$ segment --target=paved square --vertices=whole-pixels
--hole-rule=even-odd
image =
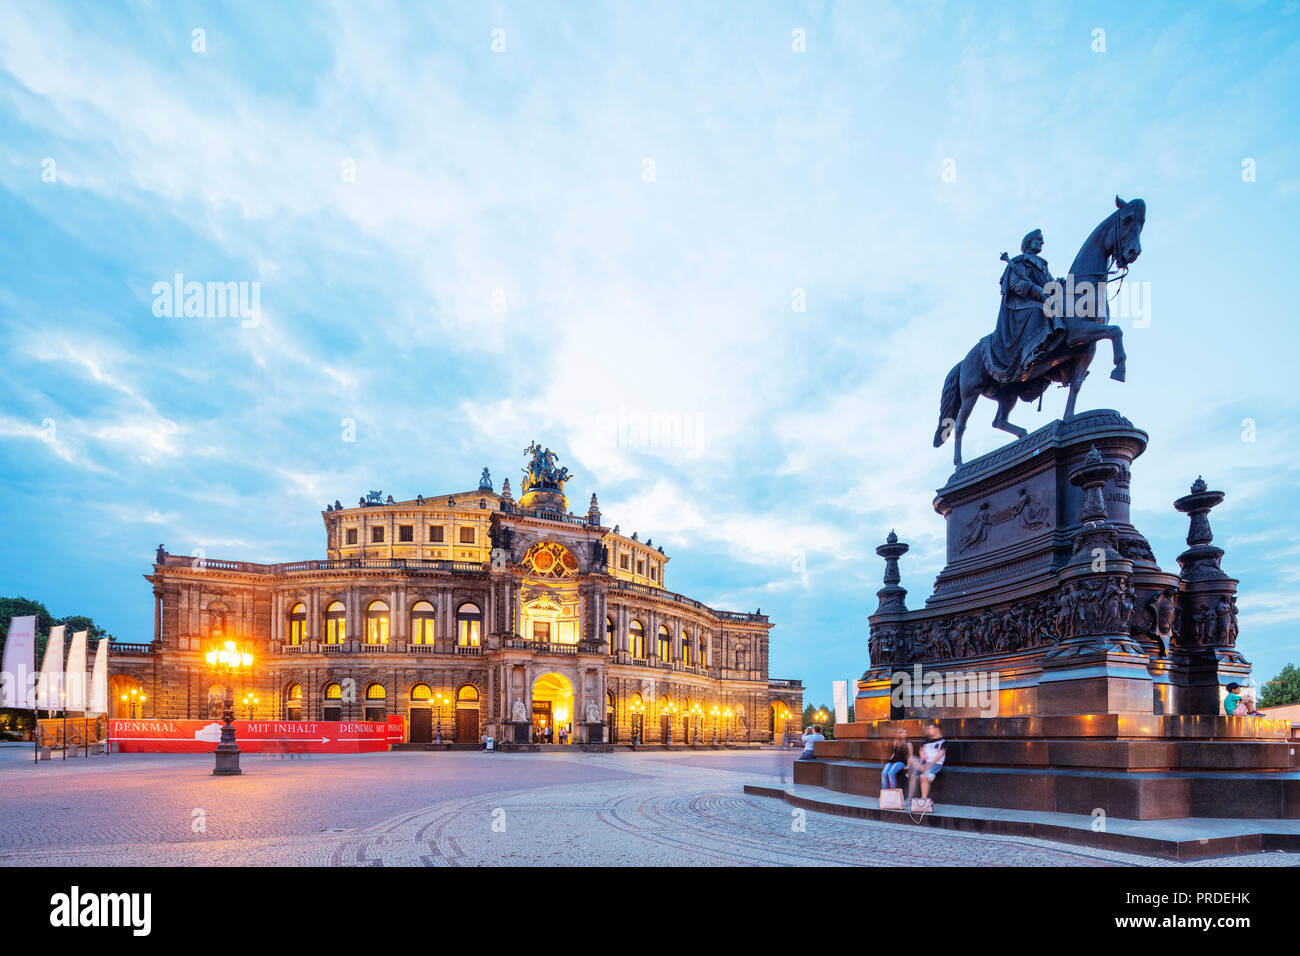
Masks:
[[[959,833],[807,813],[802,831],[795,810],[784,803],[742,793],[745,783],[772,786],[790,782],[792,753],[774,751],[502,754],[455,753],[385,753],[288,759],[244,755],[242,777],[213,778],[210,755],[119,755],[32,764],[30,749],[0,747],[0,865],[259,865],[617,865],[709,866],[714,865],[1179,865],[1167,860],[1056,844],[1040,840]],[[1297,865],[1300,855],[1275,852],[1204,861],[1200,865]]]

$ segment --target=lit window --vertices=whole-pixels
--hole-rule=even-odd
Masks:
[[[413,606],[411,614],[411,644],[435,644],[435,610],[429,602],[420,601]]]
[[[328,606],[326,613],[326,644],[340,644],[346,641],[346,610],[343,603],[335,601]]]
[[[293,645],[300,645],[305,641],[307,615],[305,605],[297,602],[290,611],[288,625],[288,644]]]
[[[471,602],[461,605],[457,613],[457,645],[463,647],[476,647],[480,646],[482,615],[479,607]]]
[[[366,644],[387,644],[389,637],[389,609],[386,603],[382,601],[374,601],[366,609]]]
[[[367,700],[386,700],[386,689],[381,683],[372,683],[366,689],[365,695]]]
[[[342,697],[342,687],[337,683],[329,683],[325,689],[324,696],[326,700],[336,700],[341,701]]]
[[[426,684],[415,684],[411,689],[409,697],[413,701],[430,701],[432,698],[432,692],[430,687]]]
[[[646,649],[644,631],[643,625],[637,620],[633,620],[630,625],[629,632],[629,651],[632,657],[637,658],[644,658]]]

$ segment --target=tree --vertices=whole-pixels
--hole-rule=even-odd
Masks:
[[[7,635],[10,620],[14,617],[37,615],[37,634],[48,634],[50,628],[58,622],[42,603],[21,597],[0,598],[0,646]]]
[[[834,721],[834,708],[823,705],[817,706],[809,704],[803,708],[801,734],[803,727],[809,727],[815,724],[821,724],[824,736],[828,739],[833,739]],[[823,712],[828,716],[824,720],[817,717],[818,712]]]
[[[1280,673],[1263,686],[1257,707],[1277,707],[1300,702],[1300,669],[1289,662]]]

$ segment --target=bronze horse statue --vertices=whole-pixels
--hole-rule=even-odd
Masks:
[[[990,375],[984,357],[991,336],[986,336],[947,374],[942,393],[939,424],[934,437],[934,447],[940,447],[951,433],[955,441],[954,464],[962,465],[961,443],[967,420],[981,394],[996,401],[998,408],[992,425],[1021,439],[1028,432],[1007,419],[1017,400],[1034,401],[1055,381],[1070,388],[1063,419],[1072,419],[1078,393],[1101,339],[1111,340],[1115,365],[1110,377],[1123,382],[1125,375],[1125,355],[1120,327],[1107,324],[1107,286],[1112,262],[1119,267],[1121,280],[1141,252],[1140,235],[1145,223],[1145,202],[1138,198],[1127,202],[1115,196],[1116,210],[1098,225],[1083,244],[1066,277],[1045,287],[1044,309],[1054,308],[1066,328],[1060,344],[1032,362],[1016,379],[1002,384]]]

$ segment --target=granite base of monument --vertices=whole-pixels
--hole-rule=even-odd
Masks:
[[[1250,666],[1237,651],[1236,581],[1221,570],[1222,549],[1213,546],[1207,514],[1224,496],[1199,480],[1174,505],[1191,520],[1178,575],[1160,568],[1147,540],[1129,519],[1134,462],[1147,447],[1147,435],[1115,411],[1101,410],[1058,421],[957,469],[933,502],[947,524],[947,560],[923,608],[908,609],[898,562],[908,549],[893,533],[877,551],[887,562],[878,608],[870,618],[869,666],[858,683],[853,724],[836,724],[835,740],[817,744],[817,761],[795,763],[795,782],[874,797],[879,791],[879,771],[899,728],[916,741],[927,719],[940,718],[950,745],[944,771],[935,785],[935,802],[1156,819],[1186,816],[1300,818],[1300,766],[1287,722],[1222,715],[1223,686],[1249,677]]]

